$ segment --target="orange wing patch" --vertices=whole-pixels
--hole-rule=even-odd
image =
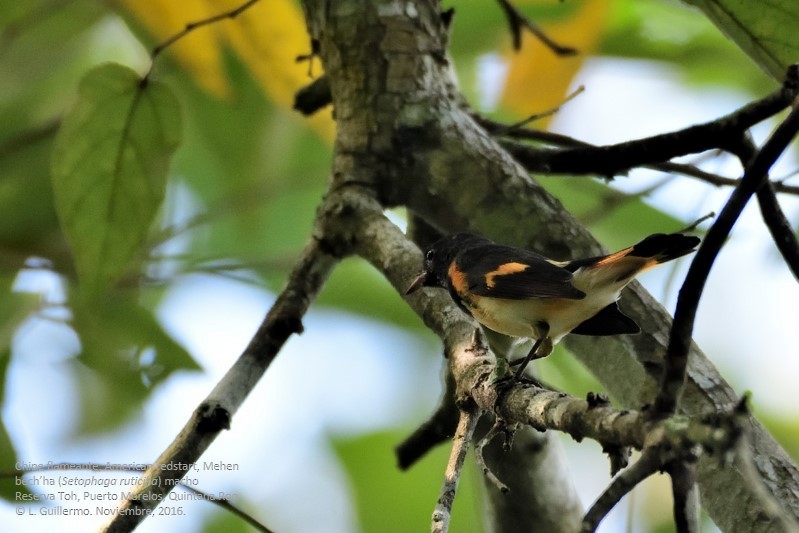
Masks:
[[[496,270],[490,272],[485,275],[486,284],[489,288],[493,288],[495,284],[494,278],[497,276],[508,275],[525,271],[529,265],[523,263],[513,262],[501,264]]]
[[[448,276],[452,286],[458,294],[466,294],[468,291],[468,284],[465,273],[458,270],[455,260],[453,261],[448,270]]]

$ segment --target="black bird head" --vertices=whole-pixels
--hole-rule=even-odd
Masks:
[[[474,233],[463,232],[447,236],[434,243],[426,252],[423,266],[423,270],[408,288],[405,294],[410,294],[423,287],[441,287],[446,288],[448,283],[448,269],[459,253],[465,249],[476,245],[492,243],[487,239]]]

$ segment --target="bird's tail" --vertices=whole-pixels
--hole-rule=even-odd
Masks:
[[[687,255],[695,250],[700,241],[698,237],[679,234],[652,234],[629,249],[629,256],[649,258],[659,264]]]
[[[633,246],[597,259],[593,264],[585,265],[587,268],[601,270],[604,278],[611,277],[616,281],[628,280],[639,273],[665,262],[675,259],[688,254],[695,250],[700,241],[698,237],[679,234],[653,234]]]

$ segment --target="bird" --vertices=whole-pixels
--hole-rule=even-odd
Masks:
[[[559,341],[568,334],[599,336],[640,333],[640,328],[635,321],[621,312],[617,304],[622,290],[639,273],[695,251],[700,241],[698,237],[678,233],[650,235],[634,245],[610,254],[569,261],[556,261],[522,248],[498,244],[476,233],[462,232],[446,236],[434,243],[426,252],[422,270],[406,290],[407,296],[424,287],[445,288],[458,307],[488,329],[513,337],[533,339],[535,344],[516,370],[515,378],[520,379],[529,361],[548,356]]]

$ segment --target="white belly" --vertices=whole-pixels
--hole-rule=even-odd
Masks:
[[[590,287],[581,287],[574,283],[588,295],[582,300],[545,298],[522,300],[496,299],[484,297],[475,302],[465,302],[475,319],[490,329],[509,336],[538,339],[545,335],[549,337],[554,344],[584,321],[590,318],[617,299],[622,286],[609,287],[598,290]],[[541,328],[544,323],[549,324],[548,332]],[[486,300],[498,305],[485,306]],[[580,281],[576,275],[575,281]]]

